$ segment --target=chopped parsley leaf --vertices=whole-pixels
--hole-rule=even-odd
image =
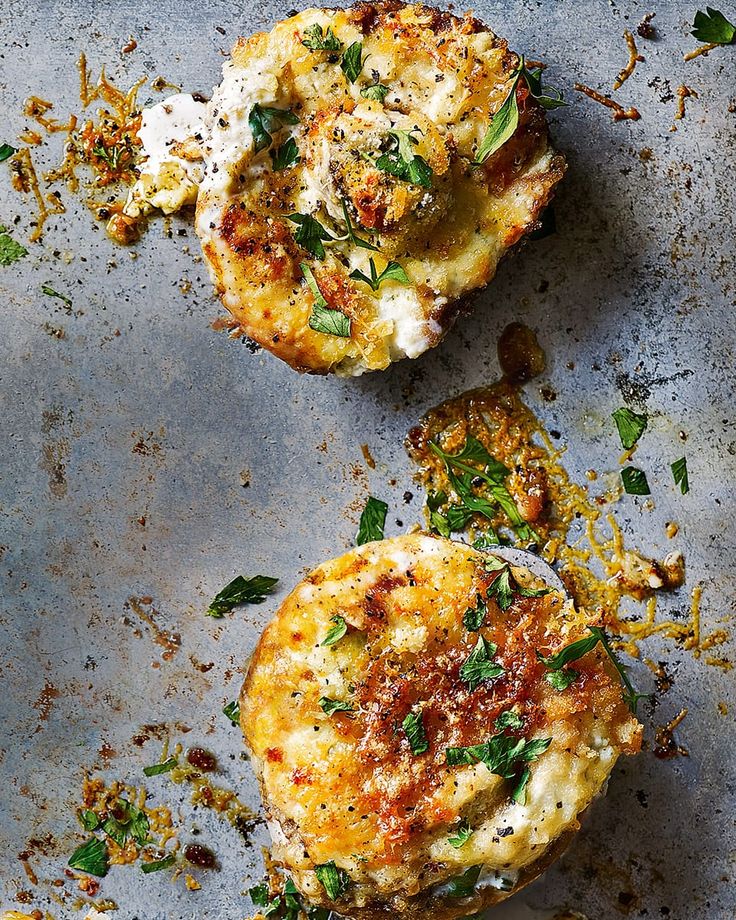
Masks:
[[[469,607],[465,612],[463,616],[463,624],[468,631],[478,631],[483,625],[487,611],[487,606],[482,596],[478,593],[476,607]]]
[[[544,109],[548,110],[568,105],[563,98],[563,93],[559,90],[548,86],[544,87],[542,84],[542,74],[543,72],[541,68],[528,69],[524,66],[522,75],[532,96]]]
[[[359,546],[366,543],[383,539],[385,523],[388,507],[387,503],[370,495],[361,516],[355,544]]]
[[[269,152],[273,165],[274,171],[282,171],[298,163],[300,159],[298,148],[294,138],[290,137],[275,150],[270,150]]]
[[[238,726],[240,723],[240,709],[238,701],[233,700],[224,707],[222,711],[225,716],[230,720],[233,726]]]
[[[646,414],[639,414],[626,407],[622,407],[611,413],[616,424],[620,438],[622,447],[626,450],[631,449],[636,443],[642,434],[647,429],[648,418]]]
[[[698,11],[696,12],[691,33],[698,41],[710,44],[736,44],[736,26],[729,21],[721,12],[710,7],[706,7],[706,12]]]
[[[402,723],[402,727],[407,738],[412,752],[415,755],[426,753],[429,748],[429,744],[424,727],[422,714],[420,710],[419,712],[410,712],[405,718]]]
[[[100,818],[95,812],[89,809],[81,809],[78,813],[79,820],[85,830],[90,831],[96,830],[100,824]]]
[[[261,604],[271,592],[274,586],[278,583],[278,579],[261,575],[256,575],[246,579],[243,575],[238,575],[217,594],[206,611],[206,615],[216,618],[220,618],[237,606],[244,604]]]
[[[6,143],[0,144],[0,162],[4,161],[17,152],[17,149]]]
[[[494,727],[500,732],[507,728],[515,729],[519,729],[523,728],[523,719],[514,710],[506,710],[497,717],[494,722]]]
[[[362,42],[354,42],[344,51],[340,66],[349,83],[354,83],[360,74],[363,66],[363,58],[362,54],[363,48]]]
[[[447,766],[470,765],[482,763],[494,774],[511,780],[516,774],[519,765],[536,760],[548,747],[552,738],[528,740],[498,733],[484,743],[466,747],[447,748],[445,752]]]
[[[338,310],[329,308],[321,292],[310,268],[306,263],[300,263],[303,275],[315,298],[312,307],[312,312],[309,319],[309,325],[314,331],[342,337],[350,337],[351,331],[351,321],[349,317]]]
[[[361,89],[360,93],[362,97],[383,103],[384,100],[389,91],[389,88],[379,82],[365,87]]]
[[[46,295],[60,300],[67,306],[71,308],[73,304],[72,300],[68,297],[56,291],[49,284],[44,284],[41,288],[42,293]]]
[[[163,774],[172,770],[178,763],[177,757],[173,756],[163,762],[146,767],[142,770],[147,777]]]
[[[686,457],[684,456],[671,464],[671,469],[675,483],[680,486],[681,494],[687,494],[689,491],[689,481]]]
[[[478,865],[468,868],[462,875],[452,879],[449,881],[448,896],[455,898],[464,898],[472,896],[475,890],[475,886],[480,875],[482,865]]]
[[[550,589],[546,588],[535,589],[524,587],[517,582],[513,575],[509,564],[495,556],[489,556],[485,563],[486,570],[490,572],[499,572],[488,589],[487,598],[495,598],[501,610],[505,612],[513,604],[515,596],[528,597],[540,597],[548,594]]]
[[[562,669],[550,671],[545,674],[545,681],[549,684],[556,690],[561,692],[567,689],[579,676],[579,672],[571,668],[562,668]]]
[[[457,849],[461,848],[470,838],[474,833],[472,827],[471,829],[467,822],[464,818],[455,830],[452,836],[448,837],[448,841],[450,845]]]
[[[431,188],[433,171],[424,158],[414,153],[413,148],[418,142],[411,132],[399,130],[389,131],[389,149],[375,160],[375,166],[379,169],[410,183],[426,188]]]
[[[325,259],[325,252],[323,241],[334,241],[335,237],[318,221],[309,214],[292,213],[285,215],[286,219],[298,225],[298,229],[294,233],[294,240],[316,258],[321,261]]]
[[[273,132],[284,125],[292,125],[299,122],[299,118],[289,110],[262,106],[256,102],[251,109],[248,118],[249,125],[253,138],[254,150],[255,154],[271,146]]]
[[[109,866],[109,858],[108,849],[105,841],[93,836],[74,851],[68,862],[69,867],[103,878],[107,873]]]
[[[334,625],[329,629],[325,638],[321,643],[322,647],[330,646],[334,644],[345,636],[348,628],[345,619],[339,615],[335,615],[330,618]]]
[[[254,905],[264,907],[268,905],[269,901],[270,893],[268,884],[263,883],[252,887],[247,891]]]
[[[353,270],[350,274],[350,278],[361,281],[369,285],[373,291],[377,291],[382,283],[387,280],[394,280],[406,285],[411,282],[402,266],[397,262],[390,260],[379,275],[375,265],[374,259],[369,257],[370,277],[366,275],[358,269]]]
[[[621,469],[621,477],[625,492],[634,495],[647,495],[651,494],[647,479],[645,472],[635,467],[630,466]]]
[[[142,863],[141,868],[144,873],[148,874],[166,869],[175,865],[176,860],[175,855],[171,854],[161,859],[150,862]]]
[[[496,679],[505,673],[504,667],[491,659],[497,650],[495,644],[486,640],[483,636],[479,636],[475,647],[468,658],[461,667],[459,673],[461,679],[470,690],[475,690],[483,681]]]
[[[325,713],[329,716],[333,715],[337,712],[350,712],[354,711],[352,704],[348,701],[335,700],[324,696],[318,700],[320,706]]]
[[[342,42],[335,35],[331,27],[328,27],[326,34],[319,23],[316,23],[306,29],[300,42],[311,51],[324,50],[334,52],[339,52],[342,48]]]
[[[517,804],[522,805],[526,804],[526,789],[531,773],[529,768],[525,767],[522,771],[513,787],[511,794],[511,799]]]
[[[351,882],[350,876],[344,869],[337,867],[334,861],[330,861],[324,864],[315,866],[315,872],[329,898],[334,901],[339,899],[347,890]]]
[[[149,823],[147,815],[140,809],[125,799],[117,800],[101,827],[119,846],[124,847],[128,838],[132,838],[139,846],[143,846],[148,839]]]
[[[28,254],[28,250],[20,244],[15,241],[7,232],[0,232],[0,265],[5,266],[12,264]]]

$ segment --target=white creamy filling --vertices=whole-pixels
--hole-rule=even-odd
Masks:
[[[129,193],[123,213],[136,218],[156,207],[168,215],[188,204],[194,204],[203,174],[203,163],[196,155],[196,149],[204,134],[205,104],[194,99],[191,94],[180,93],[142,111],[141,124],[138,134],[145,159],[139,167],[140,176]],[[188,145],[187,156],[176,145]]]

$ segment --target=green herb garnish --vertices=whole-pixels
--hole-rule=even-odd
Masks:
[[[81,809],[78,813],[78,818],[84,829],[88,831],[95,831],[100,825],[100,818],[95,812],[89,809]]]
[[[492,521],[497,514],[494,505],[498,505],[506,514],[520,539],[527,541],[538,540],[538,536],[521,515],[504,481],[510,472],[506,466],[491,456],[483,445],[473,435],[468,435],[461,451],[456,454],[449,454],[442,450],[436,442],[430,440],[429,448],[444,461],[449,481],[457,494],[467,508],[482,515]],[[487,498],[475,494],[473,490],[473,481],[477,476],[487,485],[493,504]],[[455,474],[454,469],[461,471],[461,476]],[[472,464],[481,464],[480,468]]]
[[[459,673],[461,680],[467,685],[469,690],[475,690],[483,681],[496,679],[505,673],[504,667],[491,659],[497,650],[495,644],[487,640],[483,636],[479,636],[475,647],[468,658],[461,667]]]
[[[587,628],[591,635],[575,641],[564,647],[554,655],[545,657],[537,651],[537,657],[547,668],[553,671],[560,671],[565,665],[582,657],[594,649],[600,642],[617,671],[624,686],[623,699],[635,715],[639,699],[648,698],[649,694],[640,694],[636,692],[628,676],[627,668],[620,661],[610,645],[607,635],[601,627],[589,626]]]
[[[319,288],[311,270],[306,263],[299,263],[304,277],[315,298],[312,308],[312,313],[309,319],[309,325],[314,331],[341,337],[350,337],[351,331],[351,321],[349,317],[338,310],[329,308]]]
[[[224,707],[222,711],[225,716],[230,720],[233,726],[238,726],[240,723],[240,709],[238,701],[233,700]]]
[[[176,862],[176,857],[172,854],[158,860],[141,864],[141,868],[144,873],[148,874],[166,869],[172,867]]]
[[[273,132],[284,125],[291,125],[299,123],[299,118],[289,110],[262,106],[258,102],[252,107],[248,117],[248,122],[253,137],[254,151],[256,153],[271,146]]]
[[[482,763],[494,774],[507,779],[513,779],[519,765],[536,760],[548,747],[552,738],[528,740],[498,733],[484,743],[466,747],[447,748],[445,752],[447,766],[470,765]]]
[[[621,407],[611,414],[617,427],[623,449],[630,450],[636,443],[641,435],[647,429],[648,418],[646,414],[639,414],[625,407]]]
[[[675,484],[680,486],[681,494],[687,494],[689,491],[689,481],[686,457],[683,457],[671,464],[671,469],[675,483]]]
[[[178,763],[177,757],[173,756],[163,762],[146,767],[143,769],[144,775],[149,777],[166,773],[172,770]]]
[[[524,66],[523,71],[523,77],[532,96],[544,109],[549,110],[569,105],[564,101],[562,92],[549,86],[545,87],[542,84],[542,68],[537,68],[530,70]]]
[[[365,87],[361,89],[360,93],[362,97],[383,103],[384,100],[389,91],[389,88],[379,82]]]
[[[355,544],[359,546],[366,543],[383,539],[385,523],[388,507],[387,503],[370,495],[361,516]]]
[[[621,470],[621,477],[624,487],[626,493],[634,495],[647,495],[651,494],[647,479],[645,472],[637,468],[629,466]]]
[[[329,629],[325,638],[321,643],[321,646],[331,646],[341,639],[346,635],[348,627],[344,618],[339,615],[335,615],[330,618],[334,625]]]
[[[540,597],[548,594],[550,589],[546,588],[536,589],[527,588],[519,584],[513,575],[509,564],[495,556],[489,556],[484,564],[487,571],[498,573],[496,577],[488,589],[487,598],[495,598],[501,610],[505,612],[513,604],[515,596],[528,597]]]
[[[6,232],[0,232],[0,265],[5,266],[12,264],[28,254],[27,249],[17,242]]]
[[[270,150],[269,153],[272,161],[274,171],[282,171],[298,163],[300,159],[298,148],[294,138],[290,137],[275,150]]]
[[[468,631],[478,631],[483,624],[487,611],[487,606],[482,596],[478,593],[476,607],[469,607],[465,612],[463,616],[463,624]]]
[[[412,136],[412,132],[394,130],[389,132],[389,149],[375,160],[375,166],[379,169],[410,183],[426,188],[431,188],[433,171],[424,158],[414,153],[413,147],[418,144],[417,139]]]
[[[736,44],[736,26],[726,19],[722,13],[710,7],[706,7],[706,13],[698,10],[695,15],[693,26],[691,33],[698,41],[710,44]]]
[[[286,219],[298,225],[298,229],[294,233],[294,238],[296,242],[321,261],[325,259],[325,250],[322,241],[334,241],[335,237],[318,221],[310,215],[297,213],[286,215]]]
[[[220,618],[237,606],[244,604],[257,604],[262,603],[278,582],[277,578],[258,575],[249,578],[239,575],[226,585],[214,598],[206,612],[207,616]]]
[[[6,143],[0,144],[0,162],[4,161],[17,152],[17,149]]]
[[[324,696],[318,700],[320,706],[325,713],[329,716],[333,715],[337,712],[354,712],[352,704],[348,701],[335,700]]]
[[[468,868],[461,876],[454,878],[449,881],[448,896],[455,898],[464,898],[472,896],[475,891],[475,886],[480,875],[482,867],[481,865]]]
[[[494,722],[494,727],[500,732],[508,728],[519,730],[523,728],[523,719],[514,710],[506,710],[497,717]]]
[[[334,861],[330,861],[321,865],[315,866],[315,872],[325,891],[331,900],[338,900],[347,890],[351,882],[350,876],[344,869],[337,867]]]
[[[71,308],[73,304],[72,300],[68,297],[56,291],[49,284],[44,284],[41,288],[42,293],[46,295],[60,300],[67,306]]]
[[[264,907],[268,905],[270,896],[270,892],[268,884],[263,883],[252,887],[247,891],[254,905]]]
[[[301,42],[304,46],[313,51],[324,50],[334,52],[339,52],[342,48],[342,42],[337,39],[330,26],[325,34],[323,28],[320,24],[316,23],[305,30]]]
[[[92,837],[75,850],[68,862],[69,867],[103,878],[107,873],[109,866],[109,855],[105,841],[96,837]]]
[[[473,829],[468,825],[467,821],[463,819],[455,830],[452,836],[448,837],[448,841],[450,845],[457,849],[461,848],[470,838],[473,834]]]
[[[362,54],[363,46],[361,42],[354,42],[344,51],[340,66],[347,79],[350,83],[354,83],[360,74],[363,66],[363,59]]]
[[[345,198],[343,198],[341,203],[347,230],[347,239],[355,246],[369,250],[376,251],[380,249],[372,243],[359,237],[355,234]]]
[[[563,668],[558,670],[554,670],[547,673],[544,678],[546,682],[552,686],[556,690],[561,692],[567,689],[579,676],[579,672],[571,668]]]
[[[149,821],[146,813],[125,799],[118,799],[107,818],[102,824],[102,828],[119,846],[124,847],[128,838],[132,838],[139,846],[143,846],[148,839]]]
[[[402,266],[397,262],[390,260],[379,275],[375,265],[374,259],[369,257],[370,277],[359,270],[355,269],[350,274],[350,278],[361,281],[369,285],[373,291],[377,291],[382,283],[387,280],[394,280],[406,285],[411,282]]]
[[[427,752],[429,748],[429,744],[424,727],[422,714],[420,710],[419,712],[410,712],[405,718],[402,723],[402,727],[408,740],[411,750],[414,755],[418,755]]]

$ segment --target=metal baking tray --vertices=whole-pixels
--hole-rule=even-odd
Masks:
[[[85,916],[73,880],[54,887],[80,837],[75,815],[85,770],[139,782],[142,766],[158,760],[159,740],[140,745],[142,725],[166,724],[173,741],[206,746],[219,758],[219,779],[256,810],[258,794],[236,730],[220,712],[238,694],[242,666],[281,596],[311,567],[351,546],[362,503],[370,492],[389,502],[388,535],[422,521],[422,500],[401,441],[423,412],[443,399],[497,379],[496,341],[506,323],[519,319],[536,330],[549,358],[546,374],[526,387],[526,401],[567,447],[564,464],[579,482],[587,469],[616,469],[609,415],[626,397],[653,419],[636,457],[654,488],[651,503],[625,498],[614,511],[630,542],[657,557],[678,546],[686,555],[688,584],[669,603],[675,614],[687,615],[690,587],[703,583],[703,628],[716,628],[734,612],[736,548],[731,518],[736,480],[734,211],[735,51],[725,47],[685,64],[692,4],[611,0],[536,2],[480,0],[475,11],[519,50],[549,63],[549,78],[574,104],[552,115],[553,133],[571,166],[556,199],[557,232],[504,261],[497,277],[439,349],[380,374],[349,380],[301,377],[264,352],[254,353],[209,327],[219,312],[187,220],[156,221],[132,252],[114,246],[78,198],[65,194],[67,214],[51,218],[42,242],[30,246],[27,258],[0,270],[0,459],[0,672],[0,852],[3,907],[48,909],[54,919]],[[655,635],[641,650],[674,674],[674,686],[645,718],[647,737],[685,706],[689,713],[676,734],[690,756],[660,761],[648,750],[616,767],[606,799],[596,802],[583,830],[561,862],[495,917],[545,917],[566,906],[596,920],[625,916],[687,920],[734,917],[734,676]],[[286,16],[293,2],[225,2],[6,0],[0,5],[2,140],[12,142],[23,128],[22,99],[34,92],[54,100],[59,114],[78,108],[76,62],[80,50],[127,86],[143,74],[209,93],[231,43]],[[248,844],[235,829],[189,803],[188,792],[160,778],[146,782],[155,802],[169,804],[187,832],[216,850],[220,871],[199,874],[202,890],[191,893],[165,873],[145,876],[132,867],[111,870],[98,895],[117,901],[116,920],[247,917],[251,908],[244,890],[261,875],[262,827],[254,828]],[[608,92],[627,55],[622,33],[652,10],[658,38],[639,42],[644,59],[616,97],[639,108],[640,121],[614,123],[609,111],[571,90],[577,79]],[[282,580],[274,598],[218,621],[203,616],[210,597],[238,572],[276,575]],[[27,211],[0,167],[0,222],[27,241]],[[669,462],[682,454],[684,431],[692,491],[683,497],[671,486]],[[133,597],[162,631],[180,636],[180,648],[169,657]],[[695,88],[684,121],[673,122],[677,86]],[[640,660],[632,666],[638,683],[651,688],[652,676]],[[73,307],[40,293],[44,283],[70,297]],[[32,886],[17,855],[24,852],[39,881]],[[668,520],[681,526],[675,541],[664,535]],[[377,463],[369,469],[360,450],[365,443]],[[31,891],[31,906],[18,903],[18,892]],[[131,34],[139,47],[121,54]]]

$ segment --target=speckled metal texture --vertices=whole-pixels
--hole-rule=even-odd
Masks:
[[[652,502],[625,497],[614,512],[630,541],[656,556],[681,547],[687,557],[688,589],[702,581],[704,629],[714,628],[733,612],[735,544],[731,517],[736,479],[734,215],[736,48],[724,48],[685,64],[692,3],[484,1],[476,12],[520,51],[549,63],[548,77],[574,104],[552,115],[554,136],[571,164],[556,201],[557,232],[506,260],[496,279],[441,347],[419,359],[358,380],[302,378],[265,353],[254,353],[209,326],[219,313],[187,221],[155,222],[133,252],[114,247],[79,199],[62,191],[67,208],[21,262],[0,269],[0,459],[1,865],[3,907],[47,907],[54,918],[82,917],[73,880],[53,888],[80,836],[74,815],[85,770],[134,781],[160,754],[160,742],[134,743],[144,724],[167,724],[173,741],[208,746],[220,760],[220,783],[234,787],[255,808],[258,795],[236,731],[221,714],[223,703],[237,696],[241,669],[278,600],[309,568],[351,546],[360,509],[369,491],[389,502],[388,535],[421,521],[421,501],[401,441],[423,411],[442,399],[497,378],[497,334],[512,319],[532,325],[548,353],[548,372],[526,388],[526,399],[566,448],[565,465],[580,482],[586,470],[616,470],[619,451],[609,414],[625,400],[650,414],[650,428],[636,454],[652,485]],[[725,920],[734,916],[733,675],[655,636],[641,651],[673,672],[675,684],[646,719],[648,736],[683,707],[690,711],[677,733],[690,756],[664,761],[646,751],[620,765],[567,856],[515,902],[540,908],[572,907],[594,920],[628,917]],[[26,123],[20,113],[23,97],[36,92],[55,101],[59,115],[78,108],[75,62],[81,49],[123,83],[159,73],[189,89],[208,92],[235,37],[268,27],[292,7],[286,2],[241,3],[133,0],[84,3],[5,0],[0,7],[1,141],[13,142]],[[118,903],[115,920],[248,917],[245,887],[260,874],[261,827],[248,846],[233,828],[188,804],[187,794],[161,777],[147,781],[155,802],[172,805],[185,842],[196,839],[217,851],[219,871],[199,873],[203,889],[190,893],[166,873],[144,876],[136,866],[113,868],[100,892]],[[639,108],[641,121],[614,123],[609,111],[572,91],[576,79],[607,91],[627,57],[622,32],[655,10],[656,41],[638,40],[644,58],[616,97]],[[203,616],[208,600],[235,572],[275,574],[282,582],[274,599],[216,621]],[[0,165],[0,220],[27,242],[27,212]],[[685,453],[690,467],[691,494],[682,497],[671,482],[669,463]],[[141,610],[181,644],[169,659]],[[683,121],[672,122],[681,83],[696,90]],[[47,165],[59,158],[58,138],[36,153]],[[641,661],[632,666],[638,684],[651,688],[653,677]],[[71,309],[40,291],[47,282],[74,302]],[[687,588],[668,603],[674,614],[687,615]],[[33,886],[17,856],[24,852],[39,881]],[[368,470],[360,445],[368,444],[377,466]],[[680,523],[676,540],[664,536],[667,521]],[[120,53],[132,34],[137,50]]]

